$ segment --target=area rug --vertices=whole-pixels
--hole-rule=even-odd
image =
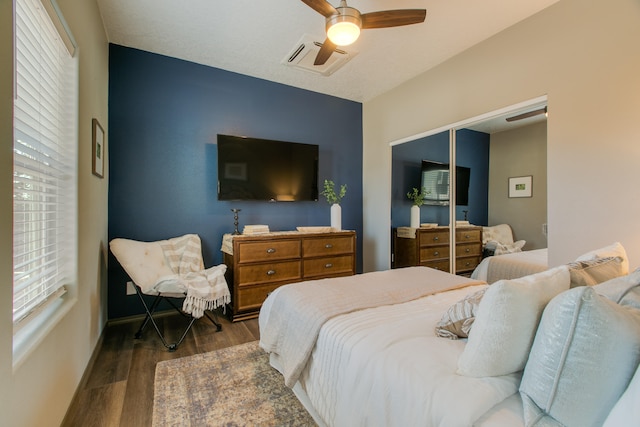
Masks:
[[[268,356],[258,345],[258,340],[212,352],[161,362],[156,365],[154,388],[153,427],[176,426],[226,426],[315,426],[314,421],[290,389],[285,386],[282,375],[270,366]]]

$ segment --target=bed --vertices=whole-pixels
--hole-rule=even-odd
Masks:
[[[401,269],[370,273],[343,278],[312,281],[277,288],[264,302],[260,315],[261,345],[270,355],[271,364],[284,375],[285,383],[291,387],[319,425],[338,426],[414,425],[447,426],[495,425],[522,426],[522,405],[517,391],[521,373],[487,378],[474,378],[456,374],[458,358],[465,346],[465,340],[451,340],[437,337],[433,329],[447,308],[467,295],[488,287],[484,282],[453,275],[424,267],[410,267]]]
[[[548,250],[546,248],[534,250],[517,252],[507,254],[491,256],[484,258],[472,273],[471,278],[479,280],[483,280],[490,284],[502,279],[512,279],[521,277],[543,271],[548,269]]]
[[[638,424],[632,415],[640,390],[640,269],[629,273],[629,261],[620,243],[586,253],[570,263],[511,280],[501,280],[493,284],[424,267],[411,267],[280,286],[266,298],[259,315],[260,345],[269,355],[271,362],[320,426],[393,426],[397,425],[511,427],[541,425],[618,427]],[[455,323],[472,319],[472,330],[454,331],[458,339],[442,338],[441,327],[446,317]]]

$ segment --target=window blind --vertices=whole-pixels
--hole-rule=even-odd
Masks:
[[[69,37],[60,35],[40,0],[15,0],[15,95],[14,99],[13,244],[13,310],[14,332],[18,330],[19,326],[45,305],[65,292],[64,285],[75,281],[77,250],[77,98],[77,59],[72,56],[65,44]]]

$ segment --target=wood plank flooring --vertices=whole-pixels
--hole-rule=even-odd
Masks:
[[[140,320],[108,324],[103,334],[101,347],[94,357],[93,366],[84,375],[82,383],[71,404],[62,425],[64,427],[91,426],[112,427],[138,427],[151,426],[152,416],[155,366],[158,362],[207,352],[260,339],[257,319],[231,323],[220,313],[218,319],[222,326],[222,332],[216,332],[216,327],[205,317],[197,320],[182,343],[175,352],[167,352],[151,324],[147,326],[141,339],[134,339],[134,335],[140,325]],[[176,342],[185,325],[185,319],[177,314],[160,317],[159,326],[163,331],[168,342]]]

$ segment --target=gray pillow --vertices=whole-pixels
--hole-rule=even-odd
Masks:
[[[569,268],[571,279],[571,288],[579,286],[593,286],[625,274],[623,267],[623,261],[621,257],[618,256],[614,257],[608,257],[582,261],[577,261],[567,264]]]
[[[593,287],[578,287],[560,294],[549,303],[545,309],[525,368],[520,388],[526,426],[560,424],[569,427],[601,426],[609,413],[628,385],[640,360],[640,310],[625,308],[597,294]]]
[[[628,275],[619,277],[594,286],[594,290],[599,294],[621,305],[640,309],[640,269],[639,269]]]

